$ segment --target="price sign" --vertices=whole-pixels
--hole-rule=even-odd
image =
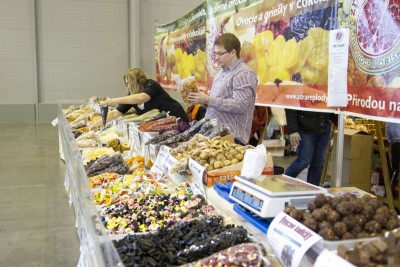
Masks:
[[[172,168],[173,166],[174,168],[175,164],[179,161],[172,156],[173,155],[168,154],[167,158],[166,156],[166,161],[164,165],[164,173],[169,173]]]
[[[137,154],[141,155],[141,145],[140,134],[136,124],[132,123],[129,123],[129,139],[131,147],[131,151],[133,149]]]
[[[267,239],[269,244],[277,256],[281,263],[285,266],[298,267],[300,264],[301,260],[307,251],[311,247],[323,238],[302,224],[283,212],[280,212],[270,224],[267,234]]]
[[[165,165],[167,161],[167,159],[169,155],[170,148],[164,145],[164,146],[161,147],[159,152],[153,165],[151,169],[151,171],[162,175],[166,173],[165,170]]]
[[[206,175],[206,171],[203,166],[202,167],[199,163],[192,159],[189,159],[189,168],[193,176],[194,180],[194,182],[193,183],[189,183],[195,192],[196,193],[203,194],[201,195],[206,196],[205,187],[204,189],[203,180],[203,176]]]
[[[56,118],[52,121],[51,125],[52,123],[52,127],[53,125],[54,127],[58,125],[58,118]]]

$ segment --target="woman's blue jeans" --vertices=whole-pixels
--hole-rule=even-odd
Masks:
[[[285,175],[296,178],[305,168],[309,167],[308,169],[307,182],[315,185],[319,186],[323,167],[325,162],[326,156],[327,145],[330,140],[331,128],[331,124],[327,122],[326,130],[321,133],[309,133],[299,132],[301,140],[297,149],[297,157],[290,165],[287,169]]]

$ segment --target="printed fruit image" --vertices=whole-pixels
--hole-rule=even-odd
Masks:
[[[285,44],[285,40],[283,36],[282,35],[278,35],[275,39],[271,46],[269,48],[267,52],[267,64],[270,66],[275,66],[279,64],[279,60],[284,56],[282,52]]]
[[[299,47],[295,39],[293,38],[286,42],[282,51],[282,53],[284,57],[280,59],[280,63],[284,68],[288,69],[296,65],[298,61],[299,57]]]
[[[390,0],[386,1],[380,0],[367,0],[362,3],[360,12],[357,21],[357,39],[360,49],[365,53],[369,55],[380,55],[391,49],[396,44],[399,39],[399,35],[397,33],[400,26],[400,0]]]
[[[349,58],[348,69],[348,81],[349,85],[358,86],[362,87],[366,86],[368,75],[360,70],[354,61],[353,57],[352,56]]]
[[[304,84],[316,84],[319,78],[320,73],[319,70],[310,66],[307,66],[303,68],[302,69],[300,72],[301,77]]]
[[[292,73],[296,73],[300,72],[300,71],[306,63],[312,52],[315,44],[313,39],[312,36],[308,36],[298,42],[299,49],[298,47],[299,52],[300,50],[299,57],[297,64],[291,69]]]
[[[272,31],[268,30],[256,34],[253,41],[253,45],[256,51],[256,56],[259,57],[265,57],[266,53],[266,51],[268,51],[274,40],[273,34]]]
[[[167,60],[166,49],[167,51],[166,36],[162,37],[158,45],[158,62],[160,74],[163,78],[166,74],[167,66]]]
[[[281,80],[282,81],[286,81],[290,80],[291,77],[288,71],[288,70],[283,67],[279,65],[275,66],[272,66],[269,71],[269,75],[270,79],[274,81],[277,79]]]
[[[251,42],[246,41],[242,44],[241,48],[240,57],[246,62],[248,62],[256,58],[256,52],[255,48]]]
[[[194,57],[194,65],[195,63],[194,70],[194,75],[197,81],[206,81],[206,53],[203,51],[199,49],[198,49],[195,56]]]

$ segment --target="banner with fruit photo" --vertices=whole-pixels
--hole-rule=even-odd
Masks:
[[[343,22],[341,26],[350,28],[350,46],[348,76],[348,107],[344,110],[351,115],[355,115],[362,114],[374,117],[386,118],[387,120],[400,118],[400,4],[400,0],[349,0],[343,2],[343,8],[341,16]]]
[[[213,1],[208,1],[208,19],[209,31],[207,35],[207,67],[209,71],[209,82],[218,69],[214,62],[212,45],[216,38],[225,32],[231,32],[238,36],[242,44],[241,56],[247,64],[255,70],[259,79],[259,85],[257,89],[256,105],[277,105],[290,107],[328,109],[326,103],[327,98],[328,70],[328,63],[329,57],[328,52],[329,30],[338,28],[337,13],[338,3],[334,0],[286,0],[280,1],[276,0],[264,1]],[[232,8],[231,3],[239,3]]]
[[[155,26],[156,64],[156,68],[157,80],[163,88],[171,90],[179,90],[175,78],[183,79],[193,75],[197,83],[197,88],[207,90],[206,57],[206,10],[207,4],[205,2],[183,17],[175,21],[168,24],[160,25]]]

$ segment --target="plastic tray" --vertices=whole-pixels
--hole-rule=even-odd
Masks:
[[[322,240],[321,243],[322,247],[330,251],[334,251],[337,250],[338,246],[343,245],[350,249],[355,247],[355,244],[358,242],[369,242],[378,240],[380,237],[381,236],[376,236],[374,237],[366,238],[354,239],[346,240],[334,241]]]

